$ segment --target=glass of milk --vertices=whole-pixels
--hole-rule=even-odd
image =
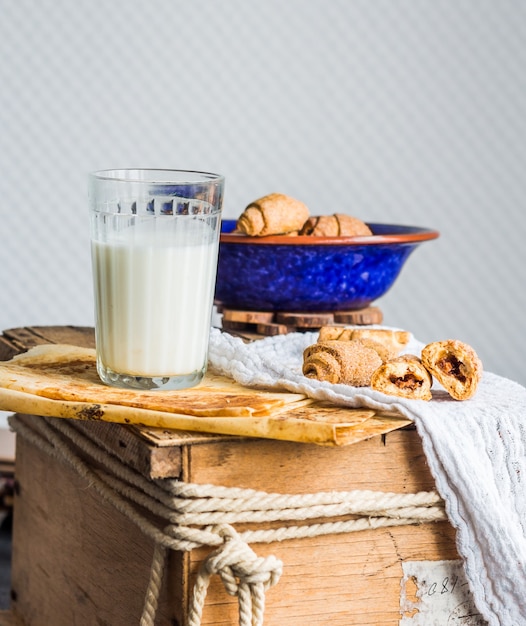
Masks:
[[[136,389],[182,389],[197,385],[205,375],[217,265],[224,178],[216,174],[177,170],[128,169],[99,171],[89,174],[89,197],[92,264],[94,286],[97,369],[102,382],[114,386]]]

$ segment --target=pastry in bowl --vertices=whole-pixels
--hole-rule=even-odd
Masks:
[[[309,208],[302,202],[285,194],[277,193],[272,193],[250,203],[238,219],[236,230],[249,236],[257,236],[257,237],[295,233],[297,234],[309,217]]]
[[[300,231],[299,235],[320,236],[328,237],[331,236],[369,236],[373,234],[368,225],[360,219],[347,214],[336,213],[332,215],[314,216],[309,218],[305,223]]]

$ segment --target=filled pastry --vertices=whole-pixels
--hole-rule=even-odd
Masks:
[[[287,195],[278,193],[272,193],[250,203],[238,219],[236,226],[236,230],[250,236],[261,236],[297,233],[309,217],[309,209],[305,204]]]
[[[374,350],[380,357],[382,362],[386,362],[395,356],[389,346],[373,339],[365,338],[362,339],[358,338],[351,341],[356,341],[369,348]]]
[[[373,373],[382,363],[381,358],[375,350],[357,341],[323,341],[308,346],[303,353],[303,373],[306,377],[333,383],[340,383],[360,387],[369,385]]]
[[[352,327],[341,325],[327,325],[321,327],[319,331],[318,342],[332,340],[347,341],[351,341],[353,333],[356,330]]]
[[[362,221],[357,218],[346,214],[336,213],[336,214],[324,216],[314,216],[309,218],[305,223],[300,231],[300,235],[324,236],[365,236],[373,234],[369,227]]]
[[[389,395],[412,399],[419,399],[427,401],[431,400],[432,396],[431,392],[432,378],[430,374],[417,356],[411,355],[403,355],[388,361],[379,367],[373,374],[371,378],[371,388]]]
[[[387,329],[357,328],[334,325],[331,325],[320,328],[318,341],[332,340],[347,341],[354,341],[359,340],[373,348],[376,346],[383,361],[389,360],[399,355],[409,342],[411,337],[410,333],[406,331]]]
[[[481,379],[483,370],[481,361],[472,347],[458,340],[446,340],[428,344],[422,351],[422,360],[423,364],[453,398],[459,400],[466,400],[473,396]]]

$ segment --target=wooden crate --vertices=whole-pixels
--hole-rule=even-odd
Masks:
[[[23,623],[17,620],[11,611],[0,611],[0,626],[23,626]]]
[[[130,520],[97,495],[91,484],[58,458],[52,458],[24,438],[17,438],[12,570],[12,613],[27,626],[65,626],[91,624],[118,626],[139,625],[154,546]],[[151,479],[175,476],[183,481],[297,494],[360,489],[410,494],[435,489],[416,430],[407,428],[341,448],[325,448],[314,445],[230,437],[182,434],[162,449],[141,435],[141,429],[108,423],[74,422],[75,428],[119,453],[121,458]],[[274,555],[284,563],[282,578],[266,594],[265,626],[331,625],[336,626],[396,626],[401,620],[400,602],[404,563],[457,560],[454,529],[446,522],[436,522],[251,545],[258,556]],[[155,626],[186,626],[190,596],[199,565],[212,549],[202,548],[189,552],[171,552]],[[209,588],[202,621],[203,626],[222,626],[238,624],[237,600],[227,594],[217,576]],[[36,420],[53,419],[34,416],[15,417],[30,426]],[[54,337],[53,333],[39,329],[37,342]]]
[[[88,482],[59,460],[54,460],[19,437],[16,459],[17,494],[15,499],[12,573],[13,609],[30,626],[69,626],[74,623],[124,625],[139,622],[154,547],[129,520],[99,498]],[[284,562],[284,572],[278,584],[267,592],[266,624],[279,626],[307,624],[365,625],[397,625],[400,618],[400,589],[403,561],[457,559],[453,531],[446,521],[412,526],[405,526],[252,546],[258,556],[273,554]],[[181,480],[286,493],[313,493],[317,491],[364,489],[409,493],[433,489],[433,482],[426,465],[418,437],[414,430],[402,430],[341,449],[326,449],[311,445],[261,440],[229,440],[218,437],[181,445],[172,451]],[[204,548],[188,553],[172,553],[157,624],[170,626],[186,624],[189,597],[198,566],[209,550]],[[226,594],[218,578],[210,586],[202,624],[218,626],[236,623],[236,601]],[[109,425],[86,423],[80,427],[98,430]],[[32,416],[19,419],[44,419]],[[128,445],[121,436],[120,445]]]

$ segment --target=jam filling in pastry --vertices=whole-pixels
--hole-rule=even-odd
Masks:
[[[385,363],[374,372],[371,379],[371,388],[389,395],[412,399],[418,399],[428,401],[432,398],[431,390],[432,382],[432,377],[417,356],[413,355],[403,355]]]
[[[447,340],[428,344],[422,351],[422,360],[423,364],[453,398],[459,400],[465,400],[471,398],[475,393],[481,378],[483,369],[481,361],[472,347],[458,340]]]

